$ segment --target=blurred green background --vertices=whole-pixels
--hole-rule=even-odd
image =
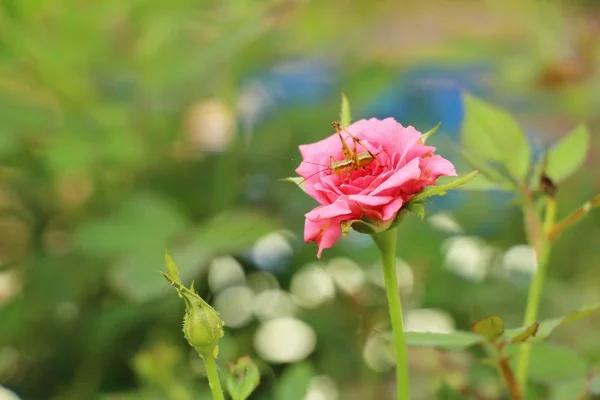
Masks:
[[[202,365],[182,337],[183,304],[160,274],[165,246],[182,269],[183,277],[220,311],[227,326],[219,363],[226,373],[227,362],[249,353],[262,370],[261,384],[253,399],[297,400],[384,399],[393,398],[393,364],[382,333],[388,329],[386,303],[375,249],[368,238],[352,233],[316,261],[316,245],[302,242],[303,216],[315,203],[292,185],[276,179],[292,175],[299,163],[297,146],[330,135],[330,123],[338,117],[341,90],[349,96],[355,119],[392,116],[425,132],[441,120],[442,128],[431,142],[463,172],[469,170],[456,151],[462,116],[461,90],[470,91],[514,112],[539,152],[578,123],[587,123],[594,135],[586,166],[558,188],[559,216],[564,216],[600,190],[599,128],[600,86],[600,4],[594,1],[415,1],[397,2],[277,0],[273,1],[5,0],[0,10],[0,384],[0,399],[10,399],[8,389],[23,399],[210,399]],[[433,201],[424,222],[410,217],[399,230],[399,267],[408,329],[447,332],[490,314],[500,314],[511,328],[521,323],[532,263],[519,212],[506,192],[459,192]],[[544,317],[558,316],[600,299],[600,212],[595,212],[562,237],[553,252],[541,310]],[[409,354],[415,399],[431,399],[443,382],[456,389],[469,387],[489,399],[502,399],[502,386],[493,369],[477,361],[480,352],[458,353],[414,348]],[[600,363],[599,317],[557,332],[551,339],[583,355],[589,363]],[[558,380],[537,383],[537,398],[574,399]]]

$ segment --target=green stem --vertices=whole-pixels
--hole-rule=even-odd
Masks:
[[[396,253],[397,231],[395,228],[387,231],[373,235],[372,237],[380,251],[382,262],[388,303],[391,322],[392,326],[396,359],[397,400],[409,400],[409,379],[407,357],[407,348],[404,333],[401,303],[397,280],[396,265]]]
[[[541,301],[543,284],[545,279],[549,256],[551,249],[551,245],[547,237],[548,234],[553,228],[556,215],[556,201],[554,197],[549,197],[546,206],[546,210],[542,229],[540,229],[540,223],[531,203],[524,206],[524,213],[528,222],[529,226],[527,230],[529,234],[528,237],[530,245],[534,248],[537,260],[537,267],[533,278],[530,285],[527,301],[524,322],[523,326],[529,326],[536,322]],[[523,343],[521,346],[519,362],[517,366],[517,380],[524,388],[527,382],[529,369],[529,363],[531,348],[531,343]]]
[[[203,357],[203,359],[208,378],[209,384],[212,394],[214,400],[225,400],[221,386],[218,374],[216,363],[214,357]]]

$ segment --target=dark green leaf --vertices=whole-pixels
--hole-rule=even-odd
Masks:
[[[475,153],[487,161],[502,163],[515,178],[522,179],[526,176],[530,162],[530,148],[524,133],[513,117],[505,111],[489,104],[466,93],[464,96],[465,112],[462,129],[462,141],[467,150]]]

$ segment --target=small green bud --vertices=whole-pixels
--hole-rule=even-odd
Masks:
[[[180,280],[178,268],[166,251],[165,252],[167,271],[162,273],[168,281],[175,287],[180,297],[185,301],[186,311],[184,318],[183,329],[184,335],[192,347],[194,347],[201,357],[211,357],[216,359],[218,356],[218,341],[224,334],[223,329],[224,325],[223,321],[219,318],[219,313],[198,295],[193,288],[193,284],[189,289],[184,286]]]
[[[223,328],[224,324],[220,318],[218,312],[195,293],[193,295],[187,292],[182,293],[186,306],[186,311],[184,319],[183,330],[185,336],[191,346],[195,348],[202,357],[209,357],[218,358],[218,347],[217,342],[224,334]]]
[[[231,366],[231,370],[226,382],[228,392],[233,400],[247,400],[259,384],[260,378],[260,373],[256,365],[252,361],[248,355],[237,360],[235,364]]]

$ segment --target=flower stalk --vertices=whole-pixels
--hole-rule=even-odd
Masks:
[[[548,261],[551,250],[551,242],[548,238],[548,235],[552,230],[555,224],[556,212],[556,198],[548,195],[545,210],[543,225],[534,209],[534,205],[530,200],[525,204],[523,212],[526,217],[528,237],[529,244],[534,248],[537,262],[537,267],[529,288],[524,321],[524,326],[529,326],[537,321],[542,294],[543,285],[547,271]],[[531,343],[522,343],[521,348],[519,362],[517,366],[517,380],[524,388],[528,378],[529,364],[531,349]]]
[[[210,356],[208,357],[202,357],[205,367],[207,374],[210,389],[214,400],[225,400],[218,373],[215,358]]]
[[[372,235],[373,239],[380,251],[384,275],[385,285],[393,334],[396,363],[397,397],[398,400],[409,400],[409,378],[407,356],[407,348],[404,333],[402,312],[400,295],[398,288],[396,266],[396,253],[397,229],[394,228],[389,230]]]

